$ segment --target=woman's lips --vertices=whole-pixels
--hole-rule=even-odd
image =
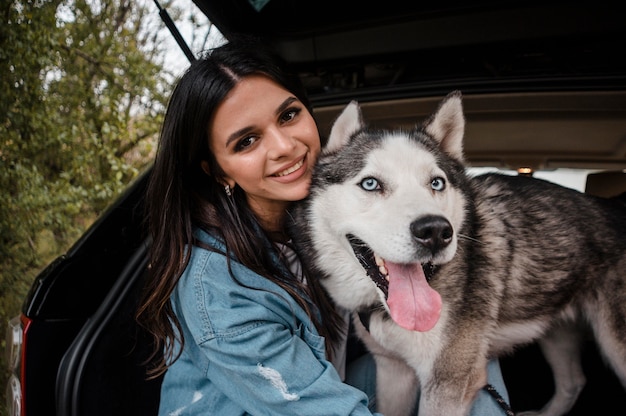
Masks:
[[[296,171],[301,168],[304,164],[304,158],[298,162],[290,167],[284,170],[273,175],[274,176],[278,177],[282,177],[290,174]]]
[[[294,172],[301,168],[304,163],[304,159],[301,159],[299,162],[289,168],[286,169],[281,172],[279,172],[273,176],[279,176],[277,177],[285,176],[289,175],[289,174]]]

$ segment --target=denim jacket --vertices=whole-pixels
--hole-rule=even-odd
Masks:
[[[225,255],[194,246],[191,250],[191,259],[172,295],[171,302],[182,327],[185,343],[181,356],[168,370],[163,381],[159,415],[218,415],[222,416],[247,415],[327,415],[372,415],[367,406],[367,397],[363,392],[341,381],[336,369],[325,357],[324,341],[304,311],[283,289],[235,261],[231,261],[232,272],[243,285],[235,282],[229,274]],[[198,230],[195,235],[202,241],[214,247],[223,248],[216,239],[204,232]]]

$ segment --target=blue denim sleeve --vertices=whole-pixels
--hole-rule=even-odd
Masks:
[[[267,414],[278,415],[319,415],[322,408],[325,415],[370,415],[365,394],[357,389],[341,382],[335,369],[330,362],[320,357],[301,336],[307,338],[316,337],[303,328],[301,334],[291,334],[283,325],[266,323],[252,327],[235,337],[213,339],[201,347],[210,359],[208,370],[219,389],[248,409],[267,409]],[[246,345],[251,347],[250,353],[245,354]]]
[[[334,367],[325,357],[323,338],[319,336],[301,308],[283,291],[266,280],[237,264],[232,264],[234,274],[243,285],[236,284],[228,274],[224,257],[214,253],[195,250],[191,263],[179,282],[173,298],[175,310],[182,325],[185,338],[185,350],[178,365],[176,361],[166,376],[163,389],[167,390],[169,386],[187,386],[177,394],[175,389],[164,391],[162,408],[177,411],[184,407],[185,411],[179,414],[206,414],[207,407],[220,414],[315,415],[372,415],[367,406],[367,396],[361,391],[341,381]],[[200,398],[211,398],[210,403],[203,402]],[[180,399],[187,394],[189,399]]]

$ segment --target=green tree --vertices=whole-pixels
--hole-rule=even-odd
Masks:
[[[10,317],[18,314],[22,302],[36,274],[57,255],[66,250],[107,206],[150,161],[173,77],[163,70],[164,51],[161,40],[163,34],[155,20],[157,13],[152,2],[125,0],[0,0],[2,17],[0,24],[0,323],[2,330]],[[0,392],[4,393],[4,376]]]

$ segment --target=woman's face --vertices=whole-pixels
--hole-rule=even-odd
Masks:
[[[209,129],[209,146],[225,175],[221,180],[232,188],[238,186],[245,192],[250,206],[266,229],[275,230],[284,214],[286,206],[291,202],[303,199],[308,194],[312,169],[320,150],[320,138],[315,121],[304,105],[291,93],[267,77],[259,76],[250,76],[241,80],[230,92],[217,109]]]

